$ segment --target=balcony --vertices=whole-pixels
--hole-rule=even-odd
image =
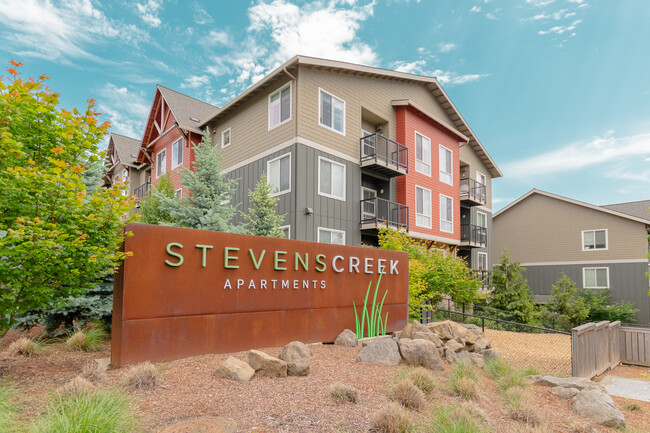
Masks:
[[[486,246],[487,242],[487,228],[471,224],[461,224],[461,241],[460,246],[470,247],[475,248],[481,248]]]
[[[460,179],[460,201],[474,206],[479,205],[485,205],[487,201],[486,186],[472,179],[468,178]]]
[[[361,200],[360,205],[360,227],[362,230],[369,229],[374,229],[381,225],[399,229],[405,229],[407,232],[409,228],[409,210],[408,206],[380,198],[379,197]]]
[[[408,148],[378,133],[375,133],[364,137],[360,139],[360,163],[361,167],[371,169],[389,177],[394,177],[408,173]]]
[[[150,182],[145,182],[134,189],[134,194],[138,199],[142,199],[145,197],[151,186]]]

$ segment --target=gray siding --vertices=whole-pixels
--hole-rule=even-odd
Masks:
[[[478,252],[488,253],[488,270],[492,270],[494,262],[498,262],[499,257],[492,257],[491,249],[493,233],[492,220],[492,213],[484,208],[479,208],[473,205],[470,209],[470,222],[466,221],[466,218],[462,218],[463,215],[461,213],[461,224],[471,223],[470,224],[478,225],[478,218],[477,213],[480,212],[486,214],[487,220],[487,243],[485,248],[471,248],[468,258],[468,264],[471,269],[478,269]]]
[[[614,301],[629,301],[638,309],[637,318],[638,323],[650,323],[650,298],[648,294],[648,278],[645,274],[648,270],[647,263],[640,262],[638,263],[585,264],[556,265],[526,266],[525,276],[533,293],[537,295],[550,295],[552,286],[564,273],[576,283],[576,287],[582,288],[583,284],[583,267],[609,267],[610,293]]]

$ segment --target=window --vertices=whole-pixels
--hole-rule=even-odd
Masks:
[[[484,228],[487,228],[487,214],[479,211],[477,213],[477,226]]]
[[[431,191],[427,189],[416,186],[416,225],[422,227],[431,228]]]
[[[488,253],[482,252],[478,252],[478,270],[484,271],[488,270]]]
[[[318,227],[318,237],[317,241],[321,243],[335,244],[340,245],[345,245],[345,233],[344,231],[325,228]]]
[[[156,176],[157,178],[161,176],[166,173],[166,149],[164,149],[158,153],[156,159]]]
[[[320,89],[319,100],[319,124],[342,134],[345,135],[345,102],[331,94]]]
[[[224,148],[231,144],[231,128],[228,128],[222,132],[221,139],[221,147]]]
[[[345,165],[320,157],[319,158],[319,187],[318,191],[320,195],[341,200],[345,200],[345,178],[346,174]]]
[[[172,144],[172,170],[183,163],[183,145],[182,147],[183,142],[182,138]]]
[[[289,83],[269,96],[269,124],[268,129],[270,130],[291,119],[291,83]]]
[[[477,171],[476,174],[476,181],[481,184],[483,185],[487,185],[487,179],[485,175]]]
[[[178,188],[180,189],[175,190],[175,194],[176,198],[180,199],[178,200],[182,199],[182,188]]]
[[[290,191],[291,187],[291,154],[289,153],[269,161],[267,164],[267,183],[271,185],[272,187],[271,195],[279,195]]]
[[[453,233],[453,202],[452,198],[441,194],[440,197],[440,230],[444,232]]]
[[[584,288],[609,288],[609,267],[600,267],[598,268],[583,268],[583,284]]]
[[[452,161],[453,163],[452,151],[441,145],[439,147],[439,155],[440,177],[440,181],[448,184],[453,186],[453,176]]]
[[[128,172],[125,168],[122,172],[122,174],[121,181],[126,184],[129,182],[128,176]],[[121,191],[124,196],[128,196],[129,194],[129,189],[127,188]]]
[[[416,155],[416,163],[415,167],[416,171],[429,176],[431,175],[431,143],[430,139],[415,131]]]
[[[284,234],[284,238],[286,239],[290,239],[290,225],[288,225],[279,227],[283,232]]]
[[[600,230],[588,230],[582,231],[583,251],[594,250],[608,250],[607,241],[607,229],[602,229]]]

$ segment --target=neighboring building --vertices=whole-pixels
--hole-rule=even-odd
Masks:
[[[577,287],[594,290],[609,288],[614,301],[630,301],[638,311],[636,320],[641,323],[650,323],[650,304],[648,270],[648,260],[650,224],[650,200],[603,206],[598,206],[574,200],[539,190],[534,189],[493,215],[493,254],[496,261],[506,247],[511,251],[513,260],[521,262],[526,269],[525,275],[533,292],[542,303],[551,295],[551,287],[564,273],[575,282]]]
[[[133,195],[137,187],[141,182],[142,169],[146,166],[137,161],[137,157],[141,147],[141,141],[136,139],[113,133],[111,133],[109,139],[107,154],[107,169],[104,178],[104,186],[110,186],[116,183],[123,182],[128,184],[128,188],[125,192],[125,194]]]
[[[156,184],[158,178],[166,173],[170,173],[177,196],[182,197],[186,193],[183,189],[177,170],[183,167],[190,169],[194,159],[192,145],[200,142],[203,132],[199,127],[200,123],[207,119],[220,109],[217,107],[159,85],[157,85],[152,106],[149,113],[142,142],[142,149],[138,157],[138,162],[146,164],[147,168],[140,180],[140,186],[135,193],[138,198],[144,197],[151,183]]]

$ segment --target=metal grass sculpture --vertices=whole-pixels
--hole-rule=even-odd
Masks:
[[[383,273],[381,272],[375,288],[375,289],[370,310],[368,310],[368,299],[373,281],[370,281],[366,294],[363,307],[361,320],[360,322],[355,302],[353,300],[353,304],[355,316],[355,322],[356,336],[359,339],[364,337],[364,326],[367,326],[367,337],[373,337],[381,335],[385,335],[387,324],[388,314],[387,312],[382,321],[381,315],[385,299],[388,291],[385,292],[383,296],[380,304],[377,304],[377,298],[379,287]]]

